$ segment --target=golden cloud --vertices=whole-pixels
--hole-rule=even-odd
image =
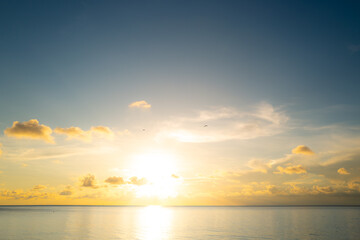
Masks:
[[[151,104],[150,104],[143,100],[139,101],[137,101],[130,104],[129,103],[129,108],[138,108],[145,109],[149,109],[151,108]]]
[[[112,135],[114,134],[110,129],[109,127],[101,126],[94,126],[92,127],[91,128],[91,132],[103,134]]]
[[[337,170],[338,173],[342,175],[349,175],[350,174],[345,168],[341,168]]]
[[[118,177],[114,176],[112,177],[110,177],[105,180],[105,182],[110,183],[108,184],[119,185],[126,184],[126,180],[125,182],[124,179],[122,177]]]
[[[297,154],[311,155],[315,154],[310,148],[304,145],[300,145],[298,146],[293,149],[292,148],[292,153]]]
[[[75,127],[63,128],[58,127],[54,129],[54,133],[66,135],[68,140],[73,139],[73,138],[85,141],[90,141],[91,139],[91,137],[89,133],[85,131],[78,127]]]
[[[1,148],[2,146],[1,142],[0,145],[0,158],[3,152]]]
[[[298,174],[307,173],[306,169],[302,166],[300,165],[296,165],[298,166],[291,166],[283,168],[284,167],[278,166],[277,168],[278,172],[273,172],[276,174]]]
[[[85,131],[78,127],[76,127],[62,128],[58,127],[54,129],[54,132],[58,134],[62,134],[67,136],[67,140],[76,139],[88,142],[92,141],[94,135],[102,137],[104,136],[108,136],[110,137],[114,135],[114,134],[110,129],[110,128],[103,126],[92,126],[90,130],[86,131]]]
[[[45,125],[38,123],[40,122],[36,119],[32,119],[26,122],[21,122],[17,121],[13,122],[13,126],[10,128],[5,129],[4,133],[8,136],[18,138],[26,138],[43,140],[48,143],[54,143],[53,137],[51,136],[52,132],[51,128]]]

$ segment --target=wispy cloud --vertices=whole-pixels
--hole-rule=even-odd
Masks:
[[[7,160],[18,161],[30,161],[34,160],[53,159],[59,162],[59,159],[82,155],[91,154],[96,154],[100,153],[99,149],[94,148],[90,148],[71,146],[59,146],[55,145],[54,147],[37,149],[36,148],[22,149],[10,149],[4,154],[4,158],[5,156]]]
[[[240,140],[256,138],[266,136],[271,136],[279,133],[283,131],[289,118],[283,111],[276,109],[271,105],[267,103],[262,103],[249,112],[236,110],[236,109],[227,107],[215,108],[211,110],[206,110],[198,112],[195,116],[189,117],[175,118],[163,124],[165,126],[162,131],[158,134],[158,138],[172,138],[182,142],[213,142],[238,139]]]

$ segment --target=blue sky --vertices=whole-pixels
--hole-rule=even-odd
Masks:
[[[1,121],[11,121],[13,114],[22,119],[31,115],[68,121],[67,118],[91,118],[95,121],[104,121],[110,114],[121,115],[121,109],[130,101],[143,98],[160,104],[164,99],[174,107],[174,111],[186,109],[191,105],[198,108],[208,105],[229,105],[241,106],[264,100],[280,105],[291,104],[295,110],[315,109],[336,105],[358,105],[360,52],[348,49],[360,44],[360,26],[359,6],[357,2],[319,1],[275,1],[271,2],[265,1],[155,1],[151,2],[111,1],[87,1],[74,3],[67,1],[34,1],[20,2],[8,1],[1,4],[1,106],[4,117]],[[168,108],[159,110],[165,114],[174,113]],[[352,117],[344,114],[344,122]],[[66,114],[58,116],[59,111]]]
[[[316,160],[327,166],[329,159],[344,159],[350,151],[354,165],[346,165],[351,174],[339,174],[348,178],[346,184],[351,190],[359,174],[357,161],[360,108],[360,5],[358,1],[1,1],[0,7],[0,130],[5,132],[0,138],[3,153],[0,162],[3,168],[0,176],[6,187],[21,187],[20,183],[10,183],[19,176],[44,175],[32,181],[22,180],[28,184],[37,184],[50,178],[53,161],[62,163],[55,182],[48,181],[59,189],[64,184],[72,184],[78,175],[90,172],[106,178],[106,170],[124,167],[132,161],[132,154],[154,148],[174,150],[174,155],[186,158],[180,168],[189,179],[221,169],[225,171],[249,168],[275,173],[268,177],[275,185],[282,181],[276,178],[286,170],[285,162],[299,168],[295,176],[302,176],[301,167],[305,166],[308,173]],[[312,149],[314,159],[301,162],[291,150],[304,145]],[[86,155],[84,149],[95,150],[112,149],[100,166],[95,157]],[[28,126],[30,118],[40,121],[24,135],[19,135],[15,121],[20,121],[19,128]],[[147,109],[140,107],[131,108],[129,104],[143,100],[152,106]],[[32,164],[44,166],[31,171],[24,159],[33,159]],[[55,133],[31,132],[38,127],[45,131],[48,126]],[[107,127],[108,133],[96,131],[96,126]],[[336,187],[325,184],[334,180],[331,175],[321,187]],[[62,151],[69,154],[64,157],[55,154]],[[103,134],[112,135],[112,143]],[[147,153],[150,160],[157,154]],[[320,176],[319,168],[314,167],[316,173]],[[52,138],[56,145],[48,145]],[[198,129],[205,124],[210,128]],[[331,171],[342,166],[334,165]],[[25,168],[19,168],[21,162]]]

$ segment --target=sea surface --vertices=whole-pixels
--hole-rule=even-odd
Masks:
[[[0,206],[0,240],[62,240],[66,239],[89,240],[134,239],[154,240],[169,239],[173,240],[180,239],[206,240],[219,239],[284,239],[319,240],[323,239],[332,240],[360,240],[360,207],[227,207],[162,207],[158,206],[138,207],[72,206]]]

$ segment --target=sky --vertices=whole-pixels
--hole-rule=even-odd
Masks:
[[[92,1],[0,1],[0,205],[78,204],[91,205],[344,205],[360,204],[360,14],[359,1]]]

